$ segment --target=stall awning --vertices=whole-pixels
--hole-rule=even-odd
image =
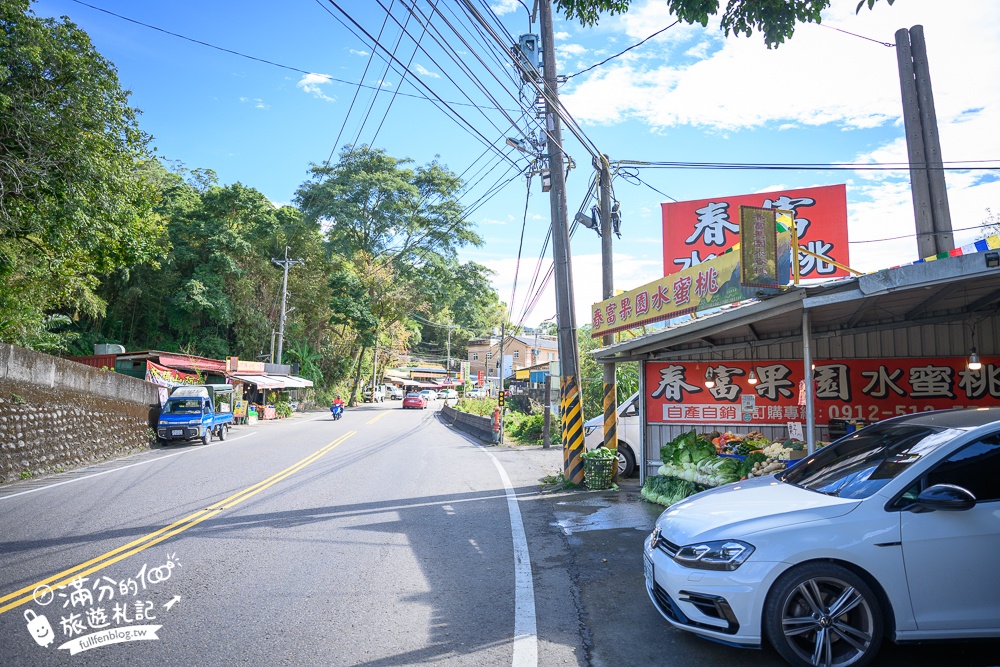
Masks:
[[[234,374],[229,377],[242,382],[253,384],[262,389],[279,389],[287,387],[285,382],[277,377],[266,375],[240,375]]]
[[[296,376],[278,375],[268,375],[269,378],[283,382],[285,387],[290,389],[297,388],[305,388],[314,386],[314,383],[308,379]]]

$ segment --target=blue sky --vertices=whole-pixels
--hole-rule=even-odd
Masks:
[[[161,157],[216,171],[223,183],[241,182],[260,190],[277,203],[291,202],[311,163],[325,162],[335,147],[358,139],[423,164],[437,158],[471,183],[463,202],[473,206],[496,183],[510,182],[470,215],[487,244],[461,255],[494,268],[501,299],[511,301],[515,272],[514,320],[521,319],[549,222],[549,198],[532,178],[520,265],[517,255],[528,190],[517,171],[527,166],[523,155],[505,146],[502,136],[523,136],[534,120],[520,108],[512,67],[490,35],[470,18],[458,0],[439,0],[427,34],[396,0],[336,0],[346,13],[411,68],[405,79],[373,54],[373,43],[327,0],[247,1],[241,3],[87,0],[89,4],[165,30],[274,63],[269,64],[226,53],[114,17],[72,0],[41,0],[32,6],[38,16],[68,16],[89,33],[99,51],[113,63]],[[800,26],[789,43],[768,51],[759,36],[726,39],[717,26],[677,26],[611,62],[569,79],[562,89],[563,101],[591,143],[613,160],[771,163],[906,162],[895,50],[861,37],[892,43],[896,29],[922,24],[925,31],[945,161],[1000,160],[1000,4],[992,0],[964,0],[960,11],[939,0],[883,0],[855,15],[856,0],[834,0],[821,25]],[[847,182],[852,265],[865,272],[917,259],[907,172],[639,170],[640,180],[617,178],[614,191],[623,208],[623,238],[615,241],[615,287],[627,290],[662,276],[660,202],[682,200]],[[556,44],[559,73],[575,74],[673,23],[661,2],[637,0],[629,13],[587,29],[558,18]],[[1000,170],[947,172],[953,226],[957,229],[981,225],[989,209],[1000,212]],[[572,241],[578,319],[601,297],[599,238],[581,228]],[[471,0],[503,40],[529,31],[528,14],[518,0]],[[563,143],[576,164],[567,181],[571,214],[582,203],[593,168],[583,145],[567,133]],[[531,326],[556,314],[551,284],[523,321]],[[450,104],[450,113],[418,96],[435,94]],[[431,13],[433,1],[416,0],[417,15]],[[971,231],[955,233],[959,245],[978,237]]]

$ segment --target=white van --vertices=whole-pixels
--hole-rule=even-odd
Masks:
[[[617,435],[618,439],[618,476],[623,477],[630,477],[637,471],[637,462],[641,460],[639,456],[639,434],[640,430],[639,407],[639,393],[637,392],[618,407]],[[604,433],[604,415],[602,414],[584,422],[586,449],[591,450],[603,445]]]

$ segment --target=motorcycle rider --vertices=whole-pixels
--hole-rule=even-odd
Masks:
[[[335,398],[331,403],[330,408],[336,419],[338,411],[342,412],[344,408],[344,402],[338,393]]]

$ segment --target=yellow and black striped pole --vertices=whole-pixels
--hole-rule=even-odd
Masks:
[[[575,484],[584,484],[584,469],[582,455],[585,450],[583,424],[582,404],[576,375],[572,376],[563,376],[560,388],[561,396],[562,432],[562,438],[564,458],[564,479]]]
[[[603,368],[604,382],[603,381],[604,393],[603,405],[604,409],[604,446],[617,454],[617,411],[618,407],[616,392],[615,364],[605,364]],[[618,466],[614,465],[612,475],[612,480],[617,482]]]

